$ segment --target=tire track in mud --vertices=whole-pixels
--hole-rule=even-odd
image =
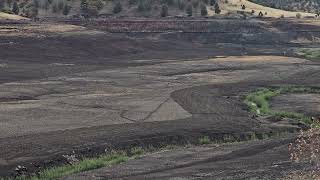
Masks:
[[[133,178],[137,176],[143,176],[167,171],[180,169],[194,166],[207,163],[224,161],[246,157],[253,156],[257,154],[262,153],[269,150],[283,145],[292,142],[294,138],[292,137],[278,141],[271,141],[263,144],[259,144],[253,145],[247,148],[238,149],[231,152],[227,154],[215,156],[203,160],[195,161],[189,163],[168,167],[161,168],[139,173],[134,173],[126,175],[121,176],[114,176],[108,177],[108,179],[129,178]],[[100,178],[104,178],[106,177],[102,177]]]
[[[126,117],[125,114],[131,110],[124,110],[120,113],[120,117],[125,119],[136,123],[143,122],[148,119],[156,112],[166,103],[171,99],[170,97],[168,98],[157,106],[154,110],[148,113],[148,115],[141,119],[139,119],[137,120]]]

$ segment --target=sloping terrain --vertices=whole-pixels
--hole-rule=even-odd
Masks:
[[[301,17],[306,17],[310,16],[311,17],[315,17],[315,15],[314,13],[310,13],[300,12],[299,10],[293,11],[288,11],[270,7],[261,5],[251,2],[247,0],[228,0],[228,3],[224,3],[221,5],[222,9],[227,11],[224,13],[239,11],[241,10],[251,14],[252,10],[254,11],[253,15],[258,16],[260,11],[261,12],[262,12],[264,17],[269,17],[280,18],[281,16],[286,17],[296,17],[298,12],[299,13],[301,14]],[[241,9],[241,5],[244,5],[246,8],[243,10]]]
[[[300,13],[302,18],[308,16],[315,17],[314,13],[299,12],[300,9],[297,9],[288,11],[264,6],[256,4],[247,0],[235,0],[221,1],[205,0],[207,1],[199,0],[195,0],[191,1],[187,0],[133,0],[105,1],[99,0],[83,1],[82,3],[78,0],[69,1],[63,0],[46,0],[40,1],[38,0],[26,1],[18,1],[18,6],[21,10],[17,14],[28,17],[39,17],[44,18],[49,17],[53,18],[74,17],[86,16],[91,17],[156,17],[160,18],[164,7],[166,9],[165,17],[186,17],[190,16],[194,17],[209,16],[216,16],[220,17],[221,15],[215,13],[215,4],[218,3],[222,14],[234,17],[241,11],[247,12],[248,16],[254,10],[253,16],[258,16],[260,11],[262,12],[264,17],[296,17],[297,13]],[[6,4],[4,9],[9,12],[13,11],[13,4]],[[203,14],[200,12],[206,9],[207,13]],[[245,5],[246,9],[242,9],[242,5]]]
[[[112,167],[108,167],[100,169],[82,173],[64,178],[64,180],[83,180],[90,179],[94,180],[103,179],[126,179],[130,180],[137,179],[157,179],[161,180],[180,179],[184,179],[188,180],[195,179],[206,179],[210,180],[215,179],[282,179],[287,175],[288,171],[301,170],[302,168],[301,164],[295,164],[289,161],[287,146],[282,144],[290,143],[290,138],[280,138],[276,140],[269,140],[248,142],[220,145],[214,145],[195,147],[179,148],[175,150],[169,150],[150,154],[135,160],[130,161],[126,163]]]
[[[280,9],[291,11],[300,11],[316,13],[319,12],[320,5],[320,1],[316,0],[250,0],[253,2],[266,6],[275,8]]]
[[[1,12],[0,13],[0,20],[28,20],[28,18],[22,17],[17,15],[9,14]]]
[[[300,123],[284,119],[280,121],[256,117],[243,102],[244,95],[259,88],[290,85],[319,86],[320,70],[319,62],[290,56],[295,48],[319,45],[319,24],[314,20],[263,20],[255,19],[246,21],[221,19],[213,20],[174,21],[168,25],[156,19],[144,20],[115,20],[116,31],[101,24],[107,21],[92,20],[88,21],[79,21],[55,22],[2,24],[0,34],[0,170],[0,175],[16,175],[15,169],[18,165],[27,167],[27,174],[31,174],[48,167],[68,163],[63,155],[75,154],[77,158],[97,156],[110,151],[128,149],[138,146],[147,147],[151,146],[158,147],[168,144],[181,144],[196,142],[198,138],[206,135],[213,139],[221,139],[229,135],[238,137],[242,141],[251,134],[274,134],[284,132],[294,132],[305,126]],[[274,168],[273,160],[279,160],[285,171],[295,166],[290,163],[286,164],[286,145],[289,139],[254,142],[249,148],[242,144],[221,148],[226,154],[215,156],[207,152],[202,153],[207,157],[198,162],[173,168],[161,167],[162,171],[146,172],[139,177],[146,175],[151,179],[157,177],[189,177],[203,170],[209,164],[213,169],[206,169],[205,173],[218,173],[226,164],[233,163],[239,171],[231,170],[220,176],[231,176],[236,173],[243,178],[250,171],[254,171],[252,177],[262,177],[265,171],[271,175],[283,171]],[[259,172],[254,166],[258,160],[264,168]],[[157,27],[152,24],[162,26],[164,31],[156,32]],[[138,31],[130,33],[125,29],[129,27]],[[187,174],[179,174],[179,167],[183,168]],[[192,27],[204,23],[200,30]],[[215,159],[221,159],[221,164],[215,164]],[[180,160],[181,156],[173,156]]]

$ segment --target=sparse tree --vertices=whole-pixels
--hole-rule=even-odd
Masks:
[[[191,17],[193,14],[193,9],[191,4],[188,4],[187,9],[186,7],[186,12],[189,17]]]
[[[35,18],[38,14],[38,8],[32,4],[28,6],[26,12],[25,12],[27,17],[31,18]]]
[[[199,1],[197,0],[193,0],[192,3],[193,7],[196,8],[199,6]]]
[[[39,0],[33,0],[32,4],[33,4],[34,7],[38,9],[40,5]]]
[[[117,1],[113,9],[113,13],[116,14],[121,12],[122,10],[122,6],[120,2],[121,1]]]
[[[245,5],[241,5],[242,10],[245,10],[246,8],[246,6]]]
[[[216,0],[210,0],[210,6],[214,6],[216,4]]]
[[[65,2],[64,4],[64,1],[61,1],[61,0],[57,2],[57,4],[59,11],[63,10]]]
[[[300,19],[302,17],[300,13],[297,13],[296,16],[296,18]]]
[[[202,4],[203,2],[206,6],[209,2],[209,0],[202,0]]]
[[[201,7],[201,15],[203,16],[207,16],[208,13],[207,8],[205,4],[202,4]]]
[[[99,12],[102,8],[103,10],[104,4],[101,0],[100,0],[90,0],[89,3],[89,7],[92,6],[98,10]]]
[[[57,13],[58,11],[58,5],[55,3],[53,3],[52,6],[52,13]]]
[[[40,8],[47,10],[48,10],[50,5],[51,1],[47,0],[44,0],[42,4],[42,7]]]
[[[2,0],[0,0],[0,10],[2,10],[5,6],[5,2]]]
[[[214,7],[214,10],[216,14],[220,14],[221,12],[221,10],[218,3],[216,3]]]
[[[135,5],[137,2],[137,0],[129,0],[129,6]]]
[[[81,0],[80,7],[81,15],[85,17],[88,17],[88,4],[87,0]]]
[[[150,11],[152,9],[152,5],[153,1],[151,0],[139,0],[138,6],[138,10],[141,12],[146,11]],[[171,1],[167,1],[165,0],[166,1],[162,3],[166,4],[171,4]]]
[[[19,14],[19,7],[17,2],[16,1],[13,3],[12,12],[17,15]]]
[[[63,15],[67,16],[69,14],[71,7],[66,4],[65,3],[63,10]]]
[[[161,17],[165,17],[168,16],[168,6],[166,5],[162,5],[161,11],[161,15],[160,13]]]
[[[176,3],[179,9],[182,10],[184,9],[186,5],[184,0],[176,0]]]
[[[6,3],[9,8],[13,7],[12,6],[12,4],[13,0],[6,0]]]

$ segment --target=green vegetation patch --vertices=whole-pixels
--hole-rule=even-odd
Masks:
[[[125,153],[123,152],[114,152],[110,154],[101,156],[96,158],[84,159],[74,164],[55,167],[41,171],[37,176],[29,177],[25,177],[23,176],[15,178],[18,180],[52,180],[60,178],[69,175],[82,172],[91,170],[99,168],[113,165],[128,161],[129,159],[134,158],[138,156],[137,154],[142,154],[142,151],[137,152],[137,149],[135,153],[131,156],[129,156]]]
[[[55,167],[50,168],[42,171],[36,176],[29,177],[23,176],[21,176],[14,179],[21,180],[54,180],[65,176],[91,170],[100,168],[117,164],[128,161],[128,160],[136,158],[146,153],[141,147],[133,147],[129,152],[129,154],[128,154],[124,152],[112,152],[109,154],[102,155],[96,158],[87,158],[80,161],[76,163],[70,165],[66,165]],[[0,180],[12,180],[9,178],[1,178],[0,176]]]
[[[304,48],[296,50],[296,53],[299,55],[309,59],[320,60],[320,48]]]
[[[199,140],[199,144],[203,145],[208,144],[212,143],[211,142],[210,138],[208,136],[204,136],[204,137],[199,138],[198,142]]]
[[[245,97],[245,102],[249,107],[250,111],[255,113],[258,115],[268,115],[280,118],[290,118],[298,120],[304,122],[308,124],[312,124],[312,118],[301,113],[293,112],[270,110],[270,105],[269,103],[270,99],[281,94],[296,93],[320,93],[320,88],[318,87],[281,87],[279,88],[264,88],[251,93]]]

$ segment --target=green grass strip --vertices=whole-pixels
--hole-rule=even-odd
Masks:
[[[320,93],[320,88],[316,87],[282,87],[278,88],[264,88],[257,91],[253,92],[246,96],[244,103],[245,102],[249,107],[250,111],[255,113],[258,115],[269,115],[280,118],[290,118],[298,120],[304,122],[308,124],[312,124],[312,122],[311,117],[309,117],[301,113],[294,112],[278,111],[272,110],[270,109],[270,105],[269,103],[270,99],[281,94],[296,93]]]
[[[41,171],[38,176],[28,177],[19,177],[15,179],[19,180],[52,180],[60,178],[64,176],[91,170],[103,167],[121,163],[121,162],[125,162],[129,160],[129,157],[125,154],[127,153],[115,153],[108,155],[104,155],[97,158],[88,159],[84,159],[79,162],[72,165],[65,165],[63,166],[55,167]]]
[[[297,54],[309,59],[318,60],[320,60],[320,49],[318,48],[301,48],[303,49],[298,49],[296,52]]]
[[[117,164],[128,161],[129,159],[133,159],[145,153],[143,149],[138,147],[134,147],[136,148],[132,148],[130,152],[130,156],[123,152],[113,152],[110,154],[100,156],[96,158],[87,158],[80,161],[74,164],[70,165],[66,165],[50,168],[42,171],[36,176],[29,177],[25,176],[21,176],[14,179],[19,180],[54,180],[65,176],[91,170],[100,168]],[[13,178],[1,178],[0,176],[0,180],[10,180]]]

